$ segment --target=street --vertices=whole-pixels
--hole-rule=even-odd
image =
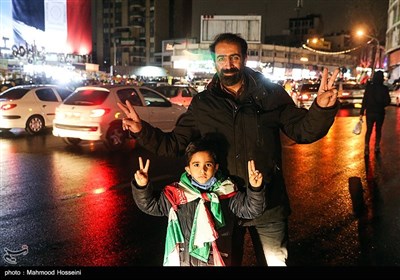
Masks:
[[[183,170],[183,161],[155,157],[138,146],[128,145],[124,151],[111,153],[106,150],[101,143],[85,143],[80,147],[69,147],[59,138],[52,136],[51,131],[39,136],[29,136],[22,131],[0,132],[0,199],[1,203],[0,226],[1,230],[0,245],[2,253],[1,266],[8,269],[61,266],[78,267],[161,267],[167,218],[149,216],[138,210],[131,195],[129,183],[134,172],[138,167],[138,156],[151,159],[150,177],[160,186],[177,179]],[[283,148],[284,170],[292,211],[289,221],[289,266],[313,267],[400,266],[400,205],[398,201],[400,194],[399,150],[400,138],[400,111],[399,107],[389,106],[384,124],[380,155],[370,154],[370,158],[364,158],[364,145],[365,123],[361,135],[352,135],[352,130],[358,119],[358,109],[343,108],[339,112],[333,126],[326,137],[316,143],[304,145],[295,144],[283,135]],[[250,239],[246,242],[244,266],[256,266]]]

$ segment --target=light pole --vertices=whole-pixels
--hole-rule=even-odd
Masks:
[[[363,36],[368,38],[371,39],[367,44],[368,44],[372,41],[375,41],[376,43],[376,49],[374,53],[373,54],[372,62],[371,75],[372,76],[374,75],[376,64],[378,59],[380,59],[380,44],[379,40],[375,37],[365,34],[363,31],[359,30],[358,32],[357,30],[357,35],[361,37]]]

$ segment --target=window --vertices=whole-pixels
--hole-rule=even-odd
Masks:
[[[36,95],[41,101],[58,102],[57,96],[56,95],[52,89],[48,88],[46,89],[39,89],[36,91]]]
[[[103,103],[106,99],[108,97],[109,93],[108,91],[100,90],[81,90],[83,91],[78,91],[72,94],[65,100],[64,104],[71,105],[84,105],[88,106],[99,105]]]
[[[126,88],[118,91],[117,94],[122,103],[125,104],[126,100],[127,100],[134,106],[142,106],[142,103],[138,94],[136,90],[131,88]]]
[[[28,89],[16,88],[17,89],[13,89],[6,91],[4,91],[0,96],[3,99],[9,100],[11,99],[15,100],[20,99],[30,90]]]
[[[159,107],[170,107],[171,105],[171,104],[168,100],[164,99],[161,95],[159,95],[152,91],[142,88],[142,94],[145,101],[145,104],[148,106]]]

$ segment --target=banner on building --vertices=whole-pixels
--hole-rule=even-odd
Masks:
[[[48,52],[67,53],[73,53],[82,55],[91,53],[92,49],[91,7],[90,0],[0,0],[0,33],[3,37],[3,41],[0,45],[3,50],[12,49],[12,46],[31,48],[44,49]]]

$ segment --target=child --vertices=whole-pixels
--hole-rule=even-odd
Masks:
[[[150,164],[149,159],[144,166],[141,156],[139,159],[139,168],[134,175],[132,182],[133,197],[139,208],[145,213],[156,216],[169,216],[164,255],[164,266],[219,266],[230,265],[231,261],[232,241],[232,231],[236,216],[245,219],[252,219],[261,215],[265,209],[265,188],[262,174],[255,168],[255,164],[252,160],[248,162],[249,185],[244,192],[240,192],[235,184],[230,178],[223,175],[219,168],[218,160],[212,142],[204,139],[189,144],[185,153],[187,165],[179,181],[165,187],[159,196],[154,193],[152,186],[149,182],[148,172]]]

